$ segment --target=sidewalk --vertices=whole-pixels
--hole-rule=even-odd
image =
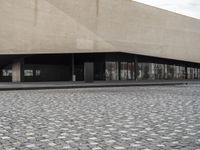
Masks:
[[[96,81],[92,83],[86,83],[82,81],[74,82],[34,82],[16,83],[7,83],[9,82],[0,83],[0,91],[13,90],[25,90],[44,89],[58,89],[77,88],[84,88],[103,87],[117,87],[136,86],[158,86],[171,85],[190,84],[199,84],[200,82],[200,80],[191,80],[193,81],[188,80],[180,81],[164,80],[162,81]]]

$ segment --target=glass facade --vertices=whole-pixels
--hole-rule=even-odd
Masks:
[[[198,79],[198,69],[196,67],[194,70],[194,79]]]
[[[26,77],[30,77],[34,76],[33,72],[34,71],[30,69],[28,70],[24,70],[24,76]]]
[[[194,68],[188,67],[187,70],[188,79],[194,79]]]
[[[126,62],[120,62],[120,79],[123,80],[127,80],[128,78],[128,63]]]
[[[134,63],[132,62],[120,62],[120,80],[134,80]]]
[[[174,66],[172,65],[167,65],[167,79],[174,79]]]
[[[138,78],[137,76],[138,80],[151,80],[155,79],[155,74],[154,76],[155,72],[155,64],[151,63],[138,63]]]
[[[195,68],[182,66],[178,65],[160,64],[155,63],[139,62],[137,65],[137,79],[140,80],[182,80],[186,79],[186,73],[188,78],[189,79],[200,79],[200,68]],[[135,72],[134,67],[135,67],[133,62],[106,62],[106,80],[134,80],[136,75]],[[187,68],[187,73],[186,71]]]
[[[128,80],[134,80],[135,79],[135,75],[134,71],[135,73],[134,68],[134,62],[128,62],[128,71],[127,69],[128,73]]]
[[[107,61],[105,66],[105,70],[106,80],[134,80],[135,78],[134,66],[134,62],[115,62]]]
[[[180,73],[179,78],[183,80],[184,79],[186,78],[186,74],[185,67],[181,66],[180,67]]]
[[[188,79],[199,79],[200,73],[198,68],[196,68],[188,67],[187,69]]]
[[[161,80],[165,78],[165,65],[163,64],[155,64],[155,79],[157,80]]]
[[[119,73],[118,68],[119,70],[118,63],[119,62],[106,62],[105,68],[105,72],[106,80],[119,80],[119,74],[118,76]]]
[[[12,75],[12,70],[10,69],[3,69],[2,71],[2,75],[5,77],[11,77]]]
[[[41,70],[36,70],[35,73],[36,76],[40,76],[41,74]]]

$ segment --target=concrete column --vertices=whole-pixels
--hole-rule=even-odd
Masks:
[[[74,54],[72,54],[72,63],[71,61],[72,65],[72,81],[76,81],[75,71],[74,58]]]
[[[118,80],[121,80],[121,61],[118,61]]]
[[[14,62],[12,65],[12,82],[23,82],[24,76],[24,69],[23,68],[24,64],[23,60],[21,60]]]

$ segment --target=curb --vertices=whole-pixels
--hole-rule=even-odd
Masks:
[[[125,84],[97,84],[91,85],[93,84],[87,85],[83,85],[85,84],[80,85],[76,85],[62,86],[63,85],[59,86],[38,86],[17,87],[0,88],[0,91],[9,91],[26,90],[41,90],[58,89],[73,89],[78,88],[76,89],[81,88],[98,88],[102,87],[100,88],[119,87],[131,87],[138,86],[136,87],[141,86],[163,86],[176,85],[180,85],[189,84],[186,82],[179,82],[177,83],[141,83]]]

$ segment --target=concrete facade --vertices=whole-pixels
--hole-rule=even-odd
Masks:
[[[0,0],[0,54],[29,54],[52,53],[74,53],[97,52],[123,52],[181,60],[200,63],[200,29],[200,20],[180,15],[129,0],[59,0]]]

